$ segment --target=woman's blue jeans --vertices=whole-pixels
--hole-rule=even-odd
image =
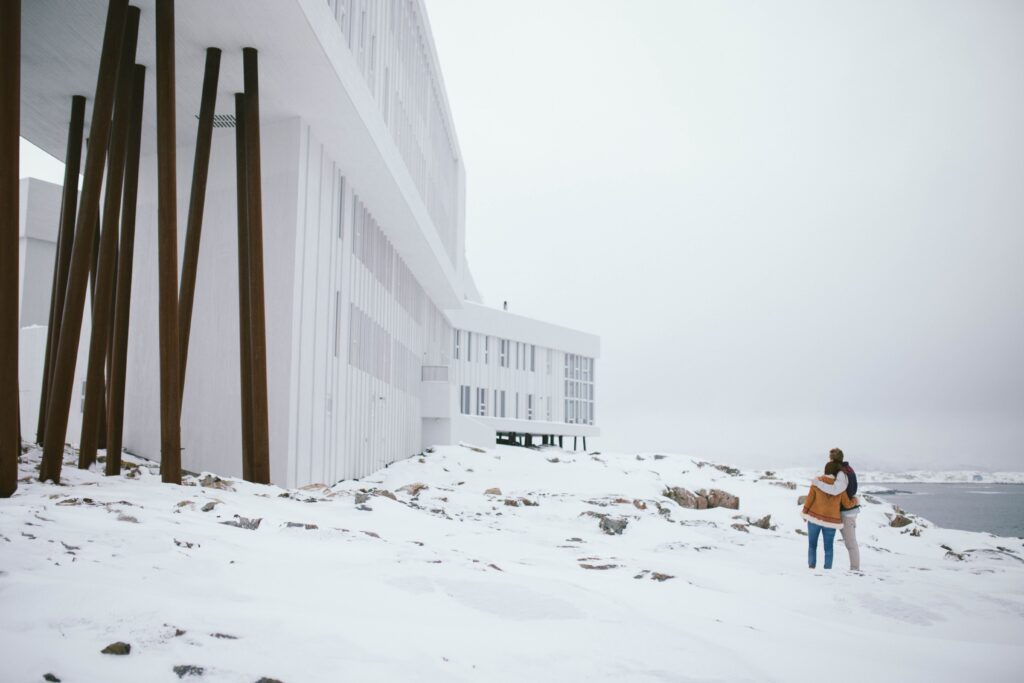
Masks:
[[[808,521],[808,566],[813,569],[816,565],[818,539],[819,535],[823,535],[824,551],[824,569],[831,569],[833,561],[833,547],[836,530],[831,528],[824,527]]]

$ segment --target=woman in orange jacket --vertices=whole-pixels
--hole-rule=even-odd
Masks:
[[[838,495],[829,495],[812,485],[809,491],[801,514],[808,524],[808,539],[809,543],[808,566],[813,569],[816,565],[818,537],[823,535],[824,551],[824,569],[831,569],[833,560],[833,547],[836,530],[844,526],[839,508],[849,508],[858,505],[856,499],[851,500],[845,491]],[[841,467],[839,463],[831,460],[825,467],[825,476],[818,479],[828,484],[832,484]]]

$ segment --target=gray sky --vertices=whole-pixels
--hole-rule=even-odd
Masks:
[[[1013,0],[865,2],[687,2],[680,0],[426,0],[468,173],[467,250],[475,276],[488,304],[508,299],[513,310],[592,331],[603,337],[604,355],[598,367],[599,448],[682,452],[768,467],[816,463],[836,444],[861,466],[1024,469],[1024,37],[1024,3]]]
[[[1024,469],[1024,64],[1024,3],[1013,0],[806,2],[691,2],[675,0],[426,0],[468,173],[467,249],[475,277],[489,304],[508,299],[513,310],[601,334],[604,352],[598,368],[599,449],[674,451],[767,467],[816,463],[835,444],[861,466]],[[23,172],[61,182],[61,165],[23,144]]]

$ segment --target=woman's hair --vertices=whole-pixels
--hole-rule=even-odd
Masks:
[[[840,464],[844,461],[844,455],[842,450],[838,448],[832,448],[829,453],[830,460]]]
[[[836,476],[839,472],[841,468],[840,463],[834,460],[830,460],[825,466],[824,473],[829,476]]]

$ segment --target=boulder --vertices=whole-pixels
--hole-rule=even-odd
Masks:
[[[417,482],[400,487],[396,490],[408,493],[413,496],[417,496],[421,491],[428,488],[428,487],[425,483]]]
[[[712,508],[717,508],[717,507],[737,510],[739,507],[739,499],[738,497],[720,489],[712,489],[709,493],[702,490],[698,492],[698,495],[703,496],[707,499],[707,507]]]
[[[771,515],[769,514],[755,521],[751,522],[751,525],[762,529],[768,530],[773,528],[771,524]]]
[[[746,524],[735,523],[730,526],[734,529],[745,533],[749,533],[749,531]]]
[[[202,676],[204,672],[204,668],[199,666],[191,665],[178,665],[173,667],[173,671],[179,678],[183,678],[187,676]]]
[[[361,505],[367,502],[370,498],[369,494],[361,492],[357,492],[354,497],[354,501],[356,505]]]
[[[117,655],[126,655],[130,654],[131,648],[130,644],[121,641],[117,641],[107,646],[100,652],[104,654]]]
[[[501,489],[497,487],[493,487],[484,491],[484,495],[496,495],[498,496],[503,495]]]
[[[889,525],[894,528],[899,528],[907,526],[912,524],[912,520],[902,514],[895,514],[891,519]]]
[[[613,535],[621,535],[627,526],[629,520],[623,517],[615,518],[605,516],[600,519],[599,526],[606,534]]]
[[[664,496],[672,500],[682,507],[690,509],[706,509],[708,506],[708,500],[702,496],[697,495],[682,487],[667,487],[663,493]]]
[[[262,520],[262,518],[249,519],[235,514],[235,519],[233,520],[221,522],[221,524],[227,525],[249,530],[257,530]]]

